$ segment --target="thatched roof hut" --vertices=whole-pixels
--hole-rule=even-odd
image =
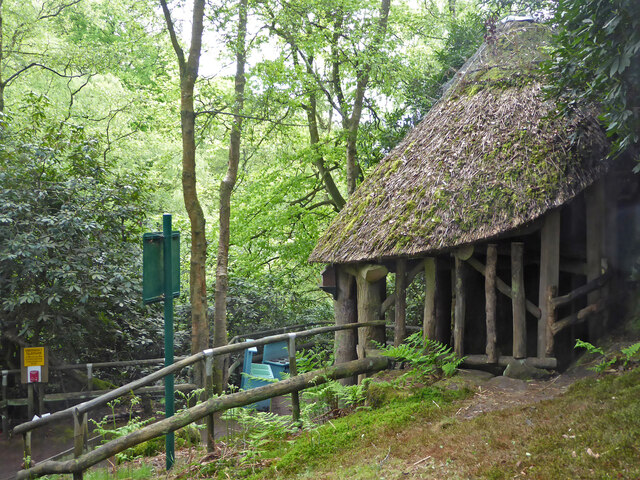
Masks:
[[[383,159],[357,190],[320,239],[309,260],[330,264],[324,276],[326,290],[334,293],[336,323],[367,322],[382,318],[395,301],[395,343],[405,338],[405,288],[419,272],[424,271],[425,291],[423,330],[427,337],[453,344],[456,352],[474,361],[503,364],[521,358],[542,366],[556,366],[556,336],[568,326],[589,327],[583,338],[596,339],[607,319],[595,319],[595,313],[606,311],[606,287],[615,258],[619,232],[616,210],[620,204],[619,183],[613,179],[612,161],[607,157],[608,142],[592,108],[577,109],[571,118],[557,115],[557,104],[544,96],[544,77],[540,69],[550,37],[549,26],[531,22],[507,22],[463,67],[443,96],[417,127]],[[375,341],[385,341],[384,331],[371,328],[359,333],[358,351],[363,354]],[[356,339],[336,336],[337,361],[353,358]],[[396,291],[386,299],[384,276],[390,271],[395,273]],[[486,354],[474,355],[480,343],[486,342]]]
[[[554,118],[555,103],[544,98],[539,62],[544,58],[544,46],[550,36],[546,25],[526,22],[513,22],[506,25],[495,40],[485,44],[460,72],[444,97],[415,129],[389,153],[363,183],[321,238],[310,257],[311,262],[347,263],[424,255],[495,237],[522,226],[572,199],[606,170],[605,158],[607,140],[591,111],[578,112],[573,118]]]

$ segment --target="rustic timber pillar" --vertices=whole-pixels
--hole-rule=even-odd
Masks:
[[[406,273],[407,267],[407,263],[405,259],[398,259],[396,263],[396,276],[395,274],[396,285],[395,292],[396,296],[395,305],[395,323],[394,346],[400,345],[406,337],[406,295],[407,277]]]
[[[436,328],[435,337],[438,342],[445,344],[449,344],[451,340],[451,299],[452,295],[451,286],[451,269],[448,265],[448,260],[441,257],[435,257],[436,279],[436,296],[435,300],[436,318]]]
[[[424,262],[425,295],[424,306],[423,332],[425,337],[432,340],[436,340],[436,261],[434,257],[427,257]]]
[[[538,304],[542,314],[538,320],[537,337],[537,356],[540,358],[547,356],[548,331],[549,305],[548,295],[551,287],[557,289],[559,282],[560,246],[560,232],[561,218],[560,210],[558,209],[547,214],[545,218],[541,231],[541,239],[540,268]]]
[[[601,275],[602,271],[602,262],[604,250],[605,200],[605,190],[603,181],[598,181],[586,190],[585,194],[586,208],[586,245],[587,267],[587,282],[595,279]],[[602,317],[597,315],[592,315],[588,321],[589,341],[593,343],[597,339],[603,334],[604,330],[602,323]],[[595,303],[600,299],[600,295],[597,291],[589,294],[587,298],[590,305]]]
[[[337,290],[336,297],[334,301],[334,312],[336,325],[343,325],[357,322],[356,282],[354,276],[347,272],[345,267],[336,265],[336,284]],[[357,359],[356,347],[357,341],[357,332],[353,329],[349,329],[335,332],[335,364],[344,363]],[[348,377],[340,380],[343,385],[352,385],[356,383],[356,377]]]
[[[459,356],[463,356],[464,352],[464,337],[465,325],[466,303],[465,266],[465,261],[455,256],[455,267],[453,279],[455,296],[454,307],[454,351]]]
[[[497,363],[498,359],[497,344],[496,321],[496,276],[497,254],[497,247],[494,243],[487,246],[485,278],[485,305],[486,327],[486,352],[488,363]]]
[[[524,244],[519,242],[513,242],[511,245],[511,268],[512,278],[511,289],[513,293],[512,301],[513,321],[513,357],[516,359],[526,358],[526,301],[524,287],[524,277],[523,258]]]
[[[369,322],[381,319],[382,293],[381,283],[385,281],[388,270],[383,265],[365,265],[357,269],[356,281],[357,287],[357,308],[358,322]],[[367,327],[358,329],[358,344],[360,348],[365,350],[375,348],[374,341],[383,344],[386,340],[385,326],[379,327]]]

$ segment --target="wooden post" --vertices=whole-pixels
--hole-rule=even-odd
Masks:
[[[32,431],[28,431],[23,434],[24,461],[25,468],[30,468],[32,462],[31,458],[32,456],[32,448],[31,435]]]
[[[45,413],[45,405],[44,400],[45,388],[45,384],[41,382],[40,382],[35,385],[37,385],[38,407],[38,415],[41,416]]]
[[[512,276],[511,289],[514,295],[512,302],[513,320],[513,357],[517,359],[526,358],[526,308],[525,299],[523,258],[524,244],[519,242],[512,242],[511,247],[511,270]]]
[[[550,285],[547,290],[546,307],[547,316],[546,321],[546,352],[545,350],[546,357],[554,357],[554,339],[553,326],[556,321],[557,313],[553,301],[557,294],[558,287],[554,285]]]
[[[384,266],[378,265],[365,265],[359,269],[356,277],[357,289],[357,301],[358,323],[380,320],[381,312],[382,297],[381,282],[385,282],[385,277],[388,271]],[[362,346],[365,350],[375,348],[374,342],[385,343],[385,328],[384,327],[366,327],[358,329],[358,344]]]
[[[296,337],[295,333],[289,333],[289,342],[288,346],[289,362],[289,367],[290,377],[294,377],[297,376],[296,349]],[[299,395],[298,391],[294,391],[291,393],[292,409],[292,416],[294,424],[296,424],[300,427],[302,426],[300,422],[300,408]]]
[[[394,346],[400,345],[406,337],[406,277],[407,263],[405,259],[397,259],[396,266],[395,282],[396,286],[395,292],[396,296],[395,305],[395,321]]]
[[[497,254],[497,247],[494,243],[487,245],[487,255],[485,275],[485,296],[486,332],[487,336],[486,345],[486,353],[489,363],[496,363],[498,360],[496,324],[496,276]]]
[[[588,282],[600,276],[602,272],[602,268],[604,228],[605,201],[604,182],[598,181],[585,191],[586,211],[586,237],[587,273],[587,282]],[[597,315],[592,317],[588,320],[589,340],[593,344],[604,332],[602,326],[601,319]],[[600,292],[591,292],[587,298],[588,304],[594,304],[600,299]]]
[[[88,440],[87,435],[88,428],[87,421],[87,413],[81,413],[76,409],[73,416],[74,420],[74,458],[79,458],[84,452]],[[73,480],[83,480],[83,471],[73,473]]]
[[[213,354],[205,356],[204,375],[205,373],[205,390],[207,399],[211,398],[214,392],[213,373]],[[206,440],[207,452],[212,453],[215,449],[215,421],[213,413],[206,416]]]
[[[424,307],[423,333],[425,337],[435,341],[436,337],[436,284],[436,262],[434,257],[426,257],[424,264],[425,294]]]
[[[8,422],[8,400],[7,396],[8,382],[8,370],[2,370],[2,398],[3,406],[0,412],[0,416],[2,417],[2,430],[5,437],[9,439]]]
[[[354,276],[348,273],[343,266],[336,265],[336,278],[337,294],[334,303],[334,312],[336,325],[350,324],[357,322],[356,282]],[[349,362],[358,358],[356,350],[357,338],[357,333],[354,329],[335,331],[335,362],[336,364]],[[352,377],[339,380],[344,385],[353,385],[357,381],[356,377]]]
[[[33,419],[34,415],[34,385],[33,383],[29,383],[28,385],[27,383],[27,398],[28,406],[27,404],[28,412],[28,417],[30,422]]]
[[[435,293],[435,312],[436,320],[435,339],[444,344],[450,344],[451,340],[451,303],[452,299],[451,280],[451,269],[448,265],[448,260],[441,257],[434,258],[436,272]],[[447,265],[442,264],[447,263]]]
[[[538,320],[537,339],[537,356],[541,358],[547,354],[548,350],[546,342],[548,337],[548,317],[550,313],[548,310],[548,296],[550,287],[557,287],[559,282],[560,248],[560,227],[561,223],[560,210],[558,209],[547,214],[542,227],[541,232],[540,272],[539,285],[539,300],[538,304],[542,314]],[[553,351],[553,345],[550,350]]]
[[[459,356],[463,356],[464,352],[464,337],[465,325],[466,303],[466,297],[464,272],[465,262],[457,257],[455,257],[454,287],[455,291],[454,324],[454,351]]]
[[[92,363],[88,363],[87,365],[86,363],[87,377],[87,383],[88,391],[92,391],[93,387],[93,374],[92,376],[93,367]]]

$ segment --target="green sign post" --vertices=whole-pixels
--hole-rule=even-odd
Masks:
[[[145,304],[164,300],[165,348],[165,366],[172,365],[174,361],[173,298],[179,296],[180,284],[179,255],[179,232],[172,232],[172,216],[168,214],[163,214],[163,232],[147,233],[143,235],[143,300]],[[171,417],[174,413],[174,375],[167,375],[165,379],[165,417]],[[167,470],[171,468],[175,460],[174,443],[174,432],[166,434],[166,466]]]

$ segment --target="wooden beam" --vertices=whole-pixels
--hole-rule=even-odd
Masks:
[[[495,244],[489,244],[487,247],[487,261],[485,273],[485,301],[486,331],[487,338],[486,341],[486,352],[489,364],[498,362],[496,323],[496,277],[497,249]]]
[[[406,260],[401,258],[397,260],[396,264],[395,285],[396,285],[395,292],[396,296],[395,309],[395,321],[394,342],[394,346],[398,346],[403,342],[407,335],[406,332],[406,276],[407,264]]]
[[[464,353],[464,338],[465,326],[466,304],[466,288],[464,274],[464,268],[465,262],[456,257],[455,260],[455,271],[454,275],[455,295],[454,320],[454,350],[457,355],[462,357]]]
[[[556,297],[551,301],[554,307],[565,305],[583,296],[601,288],[606,284],[611,275],[607,272],[602,275],[594,279],[582,286],[565,295]]]
[[[435,301],[436,297],[436,259],[433,257],[427,257],[424,262],[425,292],[424,308],[423,331],[425,337],[432,340],[436,339],[436,305]]]
[[[542,313],[538,319],[537,340],[537,357],[547,356],[547,342],[548,296],[549,287],[553,286],[557,287],[559,282],[560,262],[560,227],[561,223],[560,210],[556,209],[546,215],[541,232],[540,267],[538,304]]]
[[[557,368],[557,362],[556,358],[550,357],[538,358],[540,357],[526,357],[525,362],[529,365],[538,368],[553,369]],[[474,355],[466,355],[462,365],[469,367],[486,365],[490,363],[488,359],[487,355]],[[515,360],[512,356],[499,356],[496,364],[502,367],[506,366],[511,362]]]
[[[513,357],[519,359],[526,357],[526,311],[524,281],[524,269],[523,260],[524,244],[520,242],[512,242],[511,247],[511,276],[512,278],[511,289],[514,295],[512,299],[513,325]]]
[[[602,311],[606,305],[606,301],[601,298],[594,304],[590,304],[577,312],[570,315],[554,323],[551,329],[553,334],[555,335],[566,327],[580,323],[593,314]]]
[[[381,311],[382,297],[381,282],[385,282],[385,278],[379,276],[380,272],[388,270],[384,267],[381,267],[385,270],[376,270],[376,275],[369,275],[372,269],[368,265],[360,269],[356,277],[357,291],[357,309],[358,323],[366,323],[381,319]],[[358,344],[365,349],[374,348],[375,342],[382,343],[386,342],[386,333],[384,327],[366,327],[358,329]],[[375,279],[372,283],[368,278]]]
[[[502,280],[496,276],[496,287],[500,293],[504,294],[513,300],[514,295],[510,287]],[[476,258],[472,257],[465,261],[473,268],[484,276],[486,275],[486,267],[479,261]],[[536,318],[540,318],[541,315],[540,308],[527,299],[525,303],[526,307],[526,310]]]

